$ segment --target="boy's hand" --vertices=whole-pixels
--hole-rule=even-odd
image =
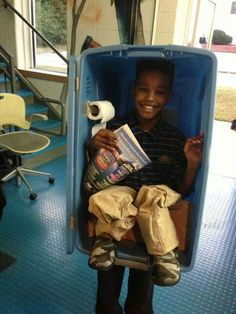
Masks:
[[[184,152],[189,166],[192,167],[197,168],[201,162],[202,156],[202,152],[203,138],[204,138],[203,134],[197,136],[187,139],[187,140],[184,147]]]
[[[88,145],[89,154],[91,155],[100,148],[103,148],[111,151],[116,147],[118,146],[118,142],[116,134],[112,131],[107,129],[100,129],[96,134],[90,141]]]

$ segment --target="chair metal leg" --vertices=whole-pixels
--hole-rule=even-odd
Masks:
[[[51,174],[49,173],[38,171],[34,170],[21,167],[19,167],[21,172],[26,173],[24,174],[39,175],[44,176],[51,177]]]
[[[25,177],[23,173],[24,172],[22,172],[20,167],[18,167],[17,170],[17,175],[20,176],[21,179],[27,187],[31,195],[33,192],[33,191],[31,187]]]
[[[16,177],[17,181],[17,185],[20,185],[21,179],[28,189],[30,193],[30,199],[33,200],[37,197],[37,194],[33,192],[33,191],[26,178],[25,179],[25,175],[30,175],[47,176],[49,180],[48,180],[50,184],[54,183],[55,180],[54,177],[52,177],[50,173],[43,172],[24,168],[20,166],[21,167],[18,167],[1,179],[2,182],[5,182],[9,180],[14,177]]]
[[[1,179],[2,182],[6,182],[16,176],[17,176],[17,169],[15,169],[13,170]]]
[[[20,186],[21,179],[20,178],[18,175],[18,173],[17,168],[15,169],[9,173],[4,177],[1,180],[1,182],[4,182],[2,183],[6,182],[11,179],[15,177],[16,177],[16,182],[17,186]]]

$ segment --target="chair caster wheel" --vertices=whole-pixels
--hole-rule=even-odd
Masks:
[[[35,200],[37,198],[37,194],[35,193],[31,193],[29,197],[31,200]]]
[[[53,177],[49,177],[48,183],[49,182],[51,184],[53,184],[55,180],[55,178]]]

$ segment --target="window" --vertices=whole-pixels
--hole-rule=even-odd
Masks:
[[[231,7],[231,14],[236,14],[236,1],[233,1]]]
[[[66,8],[67,0],[31,0],[32,6],[32,22],[34,26],[60,53],[62,55],[66,58],[67,53],[66,42],[67,41],[66,36],[67,32],[66,27]],[[49,46],[45,42],[39,35],[34,32],[33,37],[33,51],[34,67],[39,69],[62,72],[66,72],[66,64],[61,57],[59,57],[53,49]]]

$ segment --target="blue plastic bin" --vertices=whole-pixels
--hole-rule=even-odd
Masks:
[[[165,117],[180,129],[187,137],[201,133],[205,134],[204,144],[203,161],[196,180],[195,190],[190,199],[193,204],[192,223],[192,232],[188,249],[180,254],[180,260],[184,271],[192,269],[196,257],[207,179],[214,113],[216,82],[216,59],[214,54],[207,50],[180,46],[170,45],[166,46],[116,46],[104,47],[86,50],[80,57],[71,57],[69,71],[68,130],[68,140],[67,193],[67,253],[72,253],[75,247],[88,255],[93,241],[87,236],[87,205],[86,200],[81,190],[81,182],[86,161],[86,144],[91,136],[91,129],[95,122],[88,119],[86,113],[86,102],[96,100],[108,100],[114,105],[117,115],[131,113],[135,110],[130,91],[134,82],[136,61],[142,59],[166,58],[175,63],[175,75],[172,99],[165,109]],[[119,245],[117,263],[120,264],[144,269],[150,261],[143,246],[134,242],[123,242]]]

